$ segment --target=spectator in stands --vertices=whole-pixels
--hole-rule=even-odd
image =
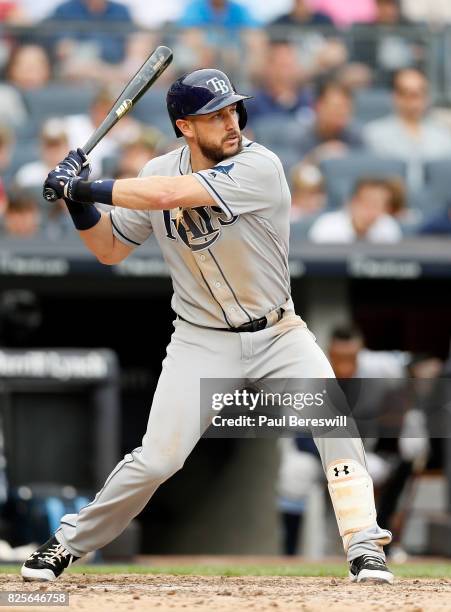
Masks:
[[[293,0],[293,5],[291,11],[278,17],[269,24],[271,26],[316,26],[333,25],[333,21],[327,14],[313,10],[311,4],[306,0]]]
[[[296,48],[291,42],[283,40],[274,40],[269,43],[265,56],[264,69],[261,76],[262,80],[261,88],[254,92],[254,97],[249,102],[247,106],[250,122],[261,117],[276,114],[291,117],[302,116],[306,111],[310,115],[310,110],[313,100],[311,92],[305,86],[305,75],[297,54]]]
[[[436,26],[442,26],[451,23],[451,5],[449,0],[434,0],[434,2],[430,2],[429,0],[402,0],[402,4],[403,12],[409,20],[423,24],[426,23]]]
[[[307,28],[296,41],[296,47],[305,73],[304,78],[310,81],[339,68],[345,65],[347,58],[347,52],[345,44],[337,37],[332,37],[322,34],[320,30],[315,29],[310,33]],[[332,26],[333,22],[326,14],[312,10],[310,0],[294,0],[292,11],[280,16],[272,22],[270,26],[296,27],[315,26]],[[263,65],[263,70],[266,69],[268,62]]]
[[[86,142],[96,127],[100,125],[117,97],[110,88],[103,88],[98,91],[91,104],[89,114],[72,115],[65,118],[70,150],[79,147],[81,143]],[[102,174],[102,163],[108,158],[116,158],[119,146],[120,146],[137,138],[141,132],[141,125],[129,115],[125,115],[121,120],[97,146],[90,156],[92,164],[92,176],[97,177]]]
[[[249,70],[254,70],[253,64],[260,65],[265,36],[260,29],[260,23],[243,4],[230,0],[192,0],[186,7],[177,24],[186,30],[182,43],[185,49],[176,54],[176,61],[180,61],[177,55],[190,54],[195,67],[202,67],[218,63],[222,64],[224,70],[232,72],[242,68],[244,62]],[[184,69],[189,69],[185,64]]]
[[[363,143],[360,128],[353,122],[353,101],[351,92],[347,87],[336,81],[325,81],[320,85],[315,105],[315,115],[305,122],[299,135],[299,152],[301,159],[308,155],[310,159],[319,160],[332,156],[343,155],[349,151],[362,147]]]
[[[157,130],[153,128],[144,128],[139,137],[122,147],[115,174],[115,178],[132,178],[136,177],[147,162],[160,154],[161,148],[164,144],[165,140],[164,136]]]
[[[391,189],[384,180],[380,179],[365,178],[358,181],[349,202],[340,210],[322,214],[313,225],[309,233],[309,239],[318,243],[350,243],[361,240],[377,243],[384,243],[397,242],[403,237],[399,225],[390,214],[390,204],[392,196]]]
[[[63,118],[50,118],[43,124],[40,135],[40,159],[24,164],[17,172],[14,179],[14,183],[21,191],[29,193],[31,197],[42,204],[41,228],[45,237],[52,240],[60,238],[70,230],[70,218],[63,200],[58,200],[54,203],[50,204],[41,199],[42,185],[49,171],[54,168],[67,152],[69,148],[67,129]]]
[[[326,197],[324,181],[320,171],[318,167],[311,164],[306,164],[301,162],[293,167],[290,172],[291,180],[291,192],[292,196],[291,223],[311,223],[323,209],[326,203]]]
[[[59,54],[58,74],[59,78],[71,84],[78,81],[84,83],[91,83],[96,86],[116,87],[122,89],[124,83],[129,81],[151,54],[159,42],[159,36],[151,34],[147,31],[133,31],[126,36],[124,60],[118,63],[108,63],[101,58],[96,51],[92,52],[92,48],[88,43],[86,54],[83,49],[84,44],[68,40],[62,41],[58,47]],[[158,82],[158,87],[164,87],[164,82],[175,78],[172,72],[174,67],[169,67],[161,76]]]
[[[250,10],[253,15],[257,15],[258,17],[264,25],[269,25],[276,17],[286,13],[291,6],[293,0],[267,0],[263,3],[259,0],[246,0],[246,7]]]
[[[58,54],[65,56],[69,53],[73,52],[89,54],[94,58],[99,58],[108,63],[119,63],[125,59],[126,35],[122,33],[116,34],[106,29],[102,31],[103,26],[119,24],[125,29],[132,27],[132,20],[128,8],[121,3],[110,0],[68,0],[58,6],[49,17],[52,20],[57,20],[63,23],[68,21],[81,22],[86,22],[94,26],[89,31],[81,32],[68,31],[59,33]],[[78,41],[78,46],[76,50],[71,46],[68,41]],[[91,49],[94,44],[95,50]]]
[[[382,27],[380,31],[375,32],[375,36],[360,35],[356,33],[353,43],[352,61],[361,62],[373,69],[373,80],[381,87],[388,87],[395,72],[401,69],[414,66],[421,55],[421,50],[415,42],[405,37],[402,32],[386,28],[394,28],[409,25],[409,21],[405,19],[401,11],[400,0],[376,0],[376,14],[373,25]]]
[[[9,58],[6,68],[6,76],[8,81],[13,85],[20,90],[33,90],[41,88],[48,84],[51,77],[51,68],[49,58],[44,48],[36,44],[25,44],[14,48]]]
[[[0,116],[5,123],[15,128],[23,125],[27,118],[27,111],[21,95],[14,87],[4,81],[3,83],[0,83]]]
[[[369,149],[380,155],[405,160],[408,165],[408,184],[411,189],[419,189],[423,183],[423,162],[451,156],[451,133],[448,128],[427,116],[427,111],[429,100],[429,89],[427,77],[416,69],[404,69],[396,73],[393,87],[395,110],[395,114],[369,123],[364,129],[364,140]]]
[[[186,0],[164,0],[164,2],[157,2],[152,4],[152,10],[149,10],[149,0],[121,0],[122,3],[128,7],[134,22],[139,26],[152,29],[160,27],[174,22],[181,17],[183,11],[186,4]]]
[[[407,206],[407,192],[405,182],[399,177],[393,177],[391,178],[386,178],[385,182],[390,193],[389,207],[388,211],[390,215],[399,220],[402,220],[407,213],[408,215]]]
[[[375,25],[388,26],[408,25],[410,21],[404,17],[401,8],[400,0],[376,0],[376,13],[374,21]]]
[[[10,128],[5,124],[0,124],[0,175],[4,175],[8,169],[10,165],[12,157],[15,141],[14,135]]]
[[[50,170],[54,168],[67,152],[69,147],[67,129],[63,119],[55,118],[51,118],[43,124],[40,135],[40,159],[27,163],[18,170],[15,177],[15,182],[18,187],[24,188],[41,189],[44,181]]]
[[[260,24],[252,15],[246,7],[231,0],[193,0],[188,5],[178,22],[178,25],[185,28],[192,27],[199,27],[203,28],[214,27],[222,27],[233,31],[242,28],[251,28],[258,27]]]
[[[61,3],[61,0],[19,0],[27,16],[33,24],[49,16],[52,11]]]
[[[313,9],[326,14],[333,20],[334,24],[340,27],[352,25],[353,23],[370,22],[374,20],[376,11],[374,0],[360,0],[355,2],[351,1],[333,0],[310,0]]]
[[[39,230],[40,220],[40,215],[37,202],[31,194],[22,190],[15,190],[9,194],[9,202],[4,214],[2,232],[3,237],[16,238],[29,238],[37,235]]]
[[[337,378],[345,379],[350,378],[403,378],[406,374],[405,368],[407,361],[406,354],[393,351],[374,351],[366,348],[362,332],[353,324],[337,325],[333,330],[330,337],[328,351],[329,360]]]
[[[14,25],[23,25],[27,23],[27,14],[20,0],[2,0],[0,3],[0,23],[6,23]]]

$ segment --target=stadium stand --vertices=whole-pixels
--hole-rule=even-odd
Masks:
[[[404,178],[406,173],[405,164],[401,161],[394,159],[383,158],[367,153],[355,153],[342,158],[324,160],[320,163],[320,167],[326,182],[329,208],[333,209],[339,207],[346,199],[349,195],[356,181],[361,178],[365,177],[388,178],[399,177]]]

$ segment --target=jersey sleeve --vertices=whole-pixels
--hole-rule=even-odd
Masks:
[[[115,207],[111,210],[110,217],[114,236],[119,240],[128,246],[135,247],[140,246],[152,233],[152,226],[150,218],[150,211],[146,210],[139,210],[120,207]],[[149,162],[140,172],[138,178],[152,173],[147,169],[151,166]]]
[[[194,176],[210,194],[229,219],[235,216],[247,213],[255,213],[265,217],[274,214],[274,209],[280,206],[283,196],[283,169],[277,157],[263,154],[259,151],[245,150],[236,156],[224,161],[212,168],[193,173]]]
[[[119,207],[114,207],[110,214],[113,233],[116,238],[128,246],[136,247],[141,245],[152,233],[152,228],[149,211],[145,210],[138,210]]]

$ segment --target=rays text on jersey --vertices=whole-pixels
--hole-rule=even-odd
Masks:
[[[169,210],[162,211],[168,239],[176,240],[178,236],[187,247],[196,252],[210,248],[220,237],[223,226],[231,225],[237,221],[239,217],[235,216],[228,220],[226,218],[226,214],[218,207],[200,206],[195,208],[183,209],[183,215],[173,216]]]

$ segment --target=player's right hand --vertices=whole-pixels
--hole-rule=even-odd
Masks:
[[[87,164],[83,166],[78,176],[83,180],[88,180],[89,177],[92,169],[90,163],[88,162]],[[69,198],[65,196],[63,198],[67,206],[75,203],[74,201]]]
[[[55,169],[55,170],[59,168],[60,171],[67,172],[71,177],[80,176],[84,179],[88,177],[91,171],[90,161],[82,149],[78,148],[77,150],[71,150],[66,158],[59,163]],[[87,169],[87,176],[82,175],[82,171]]]

